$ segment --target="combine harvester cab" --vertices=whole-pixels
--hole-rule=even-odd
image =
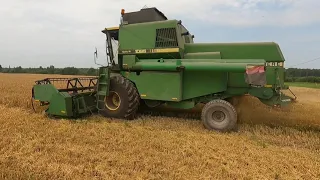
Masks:
[[[122,9],[121,16],[121,22],[119,27],[105,28],[102,32],[106,35],[108,66],[100,66],[96,88],[90,93],[77,96],[72,100],[67,101],[65,97],[72,99],[71,95],[62,92],[50,86],[50,92],[43,98],[41,94],[45,91],[43,85],[35,85],[34,97],[42,101],[51,99],[52,104],[55,100],[54,96],[60,97],[59,105],[50,107],[48,113],[62,114],[60,109],[54,110],[55,107],[64,107],[72,115],[80,110],[74,107],[82,97],[89,101],[84,104],[89,104],[90,110],[96,109],[101,116],[127,119],[134,119],[139,109],[143,110],[144,108],[156,110],[163,107],[181,110],[191,109],[200,104],[204,104],[201,114],[202,122],[207,129],[221,131],[230,131],[236,127],[237,119],[237,114],[230,99],[248,94],[258,98],[261,102],[270,106],[281,106],[289,103],[293,99],[280,92],[288,87],[284,86],[284,58],[278,44],[271,42],[227,43],[194,43],[194,37],[179,20],[168,20],[165,15],[155,8],[148,8],[135,12],[126,13]],[[67,103],[77,101],[74,103]]]

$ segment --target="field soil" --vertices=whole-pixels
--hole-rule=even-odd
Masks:
[[[298,98],[296,102],[287,107],[279,109],[271,108],[264,105],[255,98],[248,96],[243,97],[237,109],[240,119],[238,131],[230,133],[219,133],[206,130],[202,125],[200,120],[177,118],[143,116],[133,121],[126,121],[114,119],[107,119],[96,115],[88,118],[76,120],[53,120],[32,111],[31,100],[31,88],[35,80],[47,77],[58,77],[53,75],[0,74],[0,90],[1,94],[0,103],[0,179],[7,179],[309,179],[320,179],[320,89],[311,89],[299,87],[291,88]]]

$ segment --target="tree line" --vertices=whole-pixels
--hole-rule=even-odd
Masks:
[[[307,82],[320,83],[320,69],[309,69],[291,68],[287,68],[285,72],[285,81],[288,82]]]
[[[98,69],[92,68],[79,68],[73,67],[57,68],[51,65],[52,66],[47,67],[43,67],[41,66],[37,68],[22,68],[21,66],[10,68],[12,67],[5,68],[0,65],[0,72],[5,73],[22,73],[43,74],[51,74],[72,75],[81,75],[96,76],[98,72]],[[285,74],[285,81],[288,82],[315,82],[320,83],[320,69],[309,69],[291,68],[287,68]]]
[[[5,68],[0,65],[0,72],[5,73],[22,73],[41,74],[51,74],[70,75],[81,75],[96,76],[98,72],[98,70],[94,68],[79,68],[73,67],[57,68],[51,65],[52,66],[47,67],[43,67],[41,66],[37,68],[22,68],[21,66],[10,68],[12,67]]]

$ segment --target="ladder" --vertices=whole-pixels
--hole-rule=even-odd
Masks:
[[[97,107],[98,111],[103,110],[105,106],[105,104],[104,100],[107,95],[109,92],[110,74],[109,67],[100,67],[99,70],[98,84],[97,89]]]

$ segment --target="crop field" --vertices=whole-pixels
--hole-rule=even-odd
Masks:
[[[65,120],[49,119],[39,113],[34,113],[31,104],[31,88],[35,80],[47,77],[57,77],[56,75],[0,74],[0,90],[1,94],[0,103],[0,179],[309,179],[320,179],[320,89],[313,88],[295,87],[291,88],[298,98],[296,103],[282,109],[269,108],[250,96],[243,97],[240,104],[237,108],[240,118],[239,128],[236,132],[228,133],[220,133],[207,131],[202,125],[200,120],[177,118],[143,116],[133,121],[125,121],[114,119],[108,119],[95,115],[85,119],[73,120]]]
[[[289,82],[285,84],[288,84],[286,85],[297,87],[305,87],[312,88],[316,88],[320,89],[320,84],[318,83],[303,82]]]

